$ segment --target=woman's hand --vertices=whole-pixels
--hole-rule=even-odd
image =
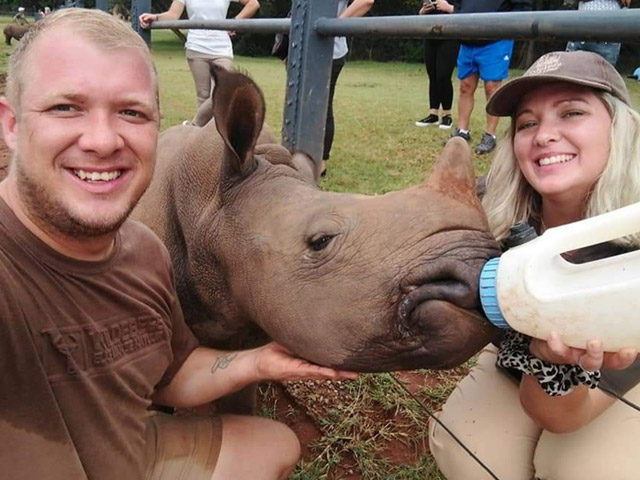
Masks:
[[[158,19],[158,14],[150,13],[144,13],[139,16],[139,20],[140,26],[144,29],[148,28],[152,22],[157,21]]]
[[[302,359],[294,356],[283,346],[274,342],[272,342],[255,350],[255,367],[259,378],[279,381],[312,379],[317,380],[322,380],[326,379],[330,380],[353,379],[358,377],[358,373],[337,370],[313,364]]]
[[[557,364],[571,364],[581,366],[583,369],[591,371],[603,368],[618,370],[624,369],[628,367],[634,362],[638,355],[637,350],[632,348],[625,348],[617,352],[604,352],[601,340],[590,340],[587,344],[585,349],[572,348],[564,344],[557,333],[552,332],[546,341],[539,339],[532,339],[530,346],[530,350],[533,355],[541,359]]]
[[[164,12],[158,14],[152,13],[144,13],[139,16],[139,22],[141,27],[145,29],[152,23],[160,20],[160,16],[162,16],[162,20],[166,21],[169,20],[175,20],[180,19],[184,10],[185,5],[178,0],[173,0],[168,10]]]
[[[423,15],[432,13],[435,11],[436,7],[435,8],[436,3],[428,1],[429,2],[424,2],[418,13],[420,14],[418,15]]]

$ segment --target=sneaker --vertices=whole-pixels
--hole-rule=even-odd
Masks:
[[[469,142],[471,141],[471,137],[470,132],[465,132],[461,131],[458,127],[452,133],[450,137],[452,138],[455,137],[460,137],[464,139],[465,141]]]
[[[442,129],[450,129],[452,126],[452,118],[450,115],[446,115],[444,116],[443,116],[440,122],[439,128]]]
[[[428,116],[416,122],[415,123],[416,126],[421,127],[425,127],[429,126],[436,125],[439,123],[439,119],[437,115],[433,114],[429,114]]]
[[[490,134],[485,132],[482,136],[481,140],[475,148],[475,153],[480,155],[487,154],[494,150],[496,146],[496,137]]]

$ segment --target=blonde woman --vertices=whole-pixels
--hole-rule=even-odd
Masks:
[[[498,478],[511,480],[550,479],[562,480],[611,478],[617,480],[640,479],[640,460],[637,454],[637,440],[640,436],[640,413],[619,400],[619,396],[640,405],[640,366],[635,349],[624,349],[616,354],[604,353],[598,338],[588,342],[584,349],[569,348],[553,333],[545,342],[508,331],[498,349],[488,345],[479,356],[478,363],[452,393],[439,417],[482,461]],[[640,116],[632,108],[625,82],[607,61],[592,52],[554,52],[541,57],[523,76],[502,86],[486,104],[489,115],[511,117],[511,125],[500,141],[489,175],[483,202],[494,236],[503,241],[514,222],[529,221],[541,234],[545,229],[600,214],[640,200]],[[434,421],[430,429],[430,446],[440,468],[449,480],[492,477],[451,439]],[[640,237],[636,235],[608,244],[602,244],[588,252],[589,258],[608,256],[640,247]]]

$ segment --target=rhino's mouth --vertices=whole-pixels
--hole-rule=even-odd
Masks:
[[[402,293],[397,312],[399,332],[404,335],[409,334],[413,329],[411,320],[417,307],[426,302],[434,300],[447,302],[466,310],[475,310],[479,308],[478,285],[480,269],[459,260],[450,258],[440,258],[435,262],[431,262],[426,264],[406,278],[401,287]]]

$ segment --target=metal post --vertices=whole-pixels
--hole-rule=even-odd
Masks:
[[[145,42],[149,45],[151,44],[151,33],[149,29],[142,29],[139,22],[138,18],[140,14],[147,12],[151,12],[151,0],[132,0],[131,7],[131,20],[132,28],[142,37]]]
[[[103,11],[108,12],[108,0],[96,0],[96,9],[102,10]]]
[[[290,151],[301,151],[311,156],[317,164],[322,160],[324,134],[327,110],[334,41],[332,36],[319,36],[315,30],[315,23],[320,17],[333,18],[337,16],[338,0],[293,0],[289,45],[289,55],[287,61],[287,92],[282,131],[283,143]]]

